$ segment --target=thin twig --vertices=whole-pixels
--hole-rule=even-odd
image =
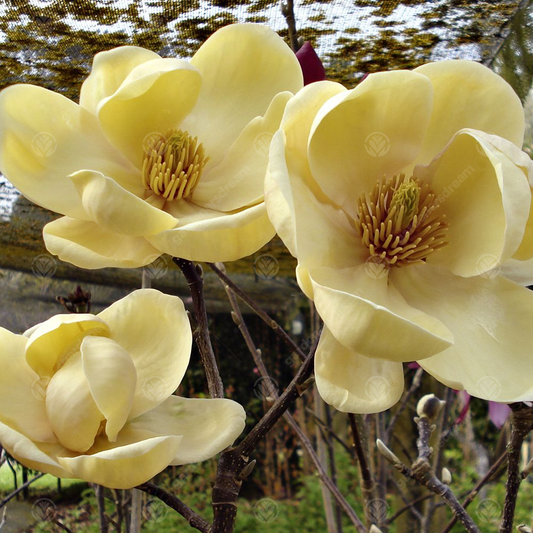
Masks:
[[[306,406],[306,412],[312,415],[313,419],[317,423],[332,437],[351,455],[355,457],[354,451],[352,446],[352,448],[343,440],[329,427],[326,424],[323,420],[318,417],[315,412]]]
[[[407,504],[399,510],[392,516],[386,520],[385,524],[388,525],[392,524],[395,520],[405,512],[412,508],[416,505],[425,501],[431,498],[435,498],[437,494],[431,493],[418,498]]]
[[[370,501],[374,499],[374,492],[375,484],[370,469],[361,438],[356,417],[354,414],[348,414],[351,429],[353,438],[353,448],[358,461],[361,474],[361,484],[363,496],[366,504],[368,505]]]
[[[288,28],[290,44],[293,52],[297,52],[299,48],[298,42],[298,38],[296,26],[296,22],[294,12],[294,4],[293,0],[287,0],[285,1],[281,0],[281,10],[286,20]]]
[[[18,488],[14,491],[12,492],[1,501],[0,502],[0,508],[4,507],[9,501],[26,488],[34,482],[39,479],[45,475],[44,473],[41,473],[32,478]]]
[[[138,489],[156,497],[164,503],[176,511],[186,519],[190,526],[204,533],[210,533],[211,527],[207,521],[195,512],[177,497],[152,483],[145,483],[136,487]]]
[[[405,408],[409,400],[412,396],[418,389],[420,387],[421,381],[424,371],[422,368],[418,368],[415,373],[412,380],[410,387],[404,395],[402,399],[400,404],[392,416],[388,426],[385,434],[385,438],[384,442],[388,445],[390,440],[390,437],[393,433],[396,424],[401,414]]]
[[[501,465],[506,461],[507,457],[507,452],[504,452],[491,467],[482,479],[478,481],[478,482],[464,500],[462,504],[465,510],[475,498],[482,487],[491,480]],[[450,521],[445,528],[441,533],[450,533],[452,529],[457,521],[457,518],[454,516]]]
[[[218,369],[215,355],[211,343],[209,332],[207,315],[203,293],[203,282],[201,268],[199,265],[195,266],[191,261],[179,258],[173,258],[174,262],[182,271],[188,283],[192,298],[197,324],[197,328],[195,332],[195,337],[200,353],[208,384],[209,392],[212,398],[224,398],[224,387]]]
[[[101,533],[108,533],[108,522],[105,511],[105,502],[104,493],[105,489],[100,485],[95,485],[95,491],[97,502],[99,518],[99,525]]]
[[[523,441],[532,428],[533,422],[533,409],[521,403],[510,404],[512,410],[511,417],[511,437],[507,448],[508,464],[508,477],[506,487],[506,494],[501,525],[500,526],[500,533],[512,533],[515,510],[519,487],[522,480],[520,473],[520,454]]]
[[[285,330],[278,325],[276,321],[269,316],[257,303],[233,282],[220,268],[220,264],[207,263],[207,264],[223,282],[226,285],[268,325],[275,333],[291,350],[297,354],[301,361],[306,360],[306,355],[285,331]]]

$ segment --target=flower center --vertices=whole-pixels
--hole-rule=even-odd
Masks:
[[[186,198],[192,194],[199,181],[203,170],[209,158],[205,157],[203,144],[199,143],[197,137],[193,138],[186,132],[179,130],[171,130],[164,136],[155,134],[148,137],[144,144],[144,157],[142,169],[142,180],[145,188],[170,201]]]
[[[446,234],[448,226],[444,214],[439,214],[439,207],[435,195],[427,184],[419,184],[418,180],[400,174],[389,179],[378,181],[370,194],[363,195],[358,201],[358,214],[355,220],[355,225],[360,234],[362,242],[369,250],[371,258],[388,266],[403,266],[424,262],[428,255],[447,244]]]

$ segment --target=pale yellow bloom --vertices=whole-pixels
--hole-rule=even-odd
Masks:
[[[263,187],[270,143],[289,97],[302,87],[302,73],[296,57],[280,37],[264,26],[242,23],[222,28],[207,40],[190,61],[160,57],[155,52],[128,45],[95,55],[91,74],[82,85],[79,105],[52,91],[29,85],[15,85],[0,93],[0,171],[31,201],[66,216],[45,226],[44,237],[48,251],[82,268],[137,267],[150,263],[162,253],[198,261],[232,261],[253,253],[271,239],[275,232],[266,215]]]
[[[287,106],[280,129],[272,141],[265,193],[268,213],[283,241],[298,260],[297,277],[303,292],[313,299],[325,325],[316,356],[316,382],[323,399],[343,411],[365,413],[387,409],[398,401],[404,386],[402,362],[417,360],[423,368],[449,387],[466,390],[474,396],[504,402],[533,399],[533,293],[508,278],[528,283],[533,282],[533,219],[530,215],[532,170],[531,159],[521,151],[525,117],[519,100],[507,82],[479,64],[463,61],[446,61],[424,65],[416,70],[372,74],[352,91],[332,82],[315,83],[303,89]]]
[[[180,299],[151,289],[142,289],[134,292],[97,315],[85,314],[58,315],[30,329],[23,335],[16,335],[0,327],[0,444],[25,466],[61,477],[78,478],[112,488],[130,488],[149,480],[169,465],[179,465],[206,460],[231,445],[244,429],[245,411],[238,403],[225,399],[187,399],[172,395],[181,382],[189,362],[192,338],[188,317]]]

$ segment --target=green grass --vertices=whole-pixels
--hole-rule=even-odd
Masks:
[[[11,492],[15,489],[14,482],[14,477],[13,473],[7,464],[5,464],[0,467],[0,493],[7,494]],[[57,490],[57,478],[49,474],[47,474],[30,485],[30,492],[52,491]],[[61,487],[66,488],[83,482],[81,480],[73,479],[61,479]],[[22,478],[22,469],[19,465],[16,469],[18,486],[20,487],[23,483]],[[28,473],[28,479],[30,479],[39,473],[29,472]]]

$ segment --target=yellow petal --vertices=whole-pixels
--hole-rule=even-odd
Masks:
[[[62,467],[57,460],[57,455],[66,455],[70,453],[60,444],[34,442],[22,434],[13,429],[0,421],[0,441],[2,445],[14,458],[25,466],[29,468],[43,472],[49,473],[57,477],[66,478],[74,477],[70,472]]]
[[[109,267],[136,268],[149,264],[155,260],[161,253],[143,238],[121,235],[99,226],[93,222],[77,220],[67,217],[62,217],[46,225],[43,229],[43,236],[47,250],[61,259],[81,268],[94,269]]]
[[[80,97],[80,105],[92,113],[96,115],[98,105],[102,100],[112,95],[120,86],[131,71],[137,66],[148,61],[161,58],[156,53],[149,50],[134,46],[123,46],[99,53],[94,56],[91,73],[83,83],[81,88]]]
[[[88,335],[109,336],[109,327],[102,319],[90,314],[66,314],[64,315],[57,315],[42,323],[30,336],[26,346],[26,360],[29,366],[39,375],[45,377],[51,377],[55,371],[66,359],[70,355],[78,351],[83,338]]]
[[[390,408],[398,402],[404,389],[404,379],[402,363],[366,357],[356,352],[351,351],[338,342],[326,326],[321,335],[316,354],[315,363],[315,374],[316,384],[320,395],[326,402],[342,412],[363,414],[380,412]]]
[[[286,90],[295,94],[303,85],[303,78],[299,64],[294,54],[281,38],[269,28],[255,24],[235,24],[221,28],[202,45],[191,60],[191,64],[198,69],[202,77],[202,88],[197,106],[184,125],[200,137],[206,149],[206,153],[213,158],[213,164],[217,164],[221,159],[225,149],[231,145],[244,128],[252,119],[265,113],[275,95]]]
[[[503,276],[523,286],[529,286],[533,285],[533,259],[521,260],[510,259],[503,264],[499,270],[499,273]]]
[[[453,332],[455,341],[453,346],[434,356],[420,361],[420,365],[437,379],[449,387],[467,390],[471,395],[488,400],[506,403],[533,399],[533,358],[531,352],[533,341],[533,293],[500,276],[462,278],[428,265],[407,267],[403,276],[395,282],[410,304],[438,318]]]
[[[118,442],[111,444],[104,439],[100,438],[89,454],[72,457],[59,457],[58,461],[64,468],[72,472],[75,477],[110,488],[121,489],[129,489],[148,481],[159,473],[170,464],[178,449],[181,438],[174,436],[157,437],[141,439],[139,435],[132,435],[124,431],[119,434]]]
[[[109,144],[102,132],[96,117],[63,96],[39,87],[28,85],[15,85],[0,92],[0,169],[7,179],[28,198],[35,203],[56,212],[82,219],[88,219],[75,188],[68,178],[70,174],[83,168],[98,171],[112,177],[124,187],[135,193],[142,193],[142,185],[135,168]]]
[[[171,464],[179,465],[203,461],[213,457],[232,444],[242,432],[245,427],[246,414],[242,406],[232,400],[224,399],[191,399],[172,396],[156,408],[131,421],[127,426],[132,429],[151,432],[157,435],[177,435],[182,436],[181,444]]]
[[[324,322],[336,339],[350,351],[391,361],[401,362],[428,357],[446,349],[453,341],[453,337],[448,328],[437,319],[409,305],[385,274],[372,268],[370,264],[340,270],[324,267],[310,270],[311,281],[313,285],[315,305]]]
[[[25,357],[25,349],[28,339],[24,336],[14,334],[0,327],[0,365],[2,369],[0,373],[0,403],[1,407],[0,420],[4,423],[33,440],[52,442],[56,441],[46,415],[44,400],[44,396],[47,383],[47,379],[42,379],[27,365]]]
[[[313,193],[310,178],[302,177],[294,167],[291,173],[288,166],[294,163],[297,157],[292,158],[293,152],[286,146],[284,131],[279,131],[272,142],[269,171],[265,186],[265,196],[268,213],[280,236],[293,255],[298,258],[299,263],[307,268],[318,266],[327,266],[337,268],[345,268],[363,262],[368,253],[363,247],[360,239],[343,211],[329,203],[322,194],[319,198]]]
[[[70,176],[82,200],[82,204],[86,212],[97,225],[115,233],[130,236],[143,236],[153,234],[173,228],[178,223],[175,218],[124,189],[113,180],[98,172],[82,170]]]
[[[133,361],[127,352],[113,340],[102,337],[86,337],[81,345],[82,362],[83,370],[88,382],[89,388],[98,408],[106,420],[105,431],[110,442],[116,441],[117,435],[126,422],[131,410],[136,389],[137,375]]]
[[[270,145],[272,137],[279,126],[285,105],[292,95],[287,92],[276,95],[264,116],[255,118],[247,125],[233,144],[229,148],[222,162],[215,166],[209,165],[194,191],[193,198],[194,203],[206,208],[226,212],[235,210],[246,206],[253,205],[263,200],[264,192],[264,183]]]
[[[131,413],[130,420],[156,407],[169,397],[178,387],[186,371],[190,357],[192,342],[191,327],[183,303],[178,297],[166,295],[156,290],[142,289],[133,292],[97,315],[109,325],[111,333],[111,339],[120,345],[130,356],[134,363],[137,374],[137,385]]]
[[[187,202],[174,202],[169,208],[170,213],[180,220],[176,228],[146,238],[149,242],[163,253],[195,261],[233,261],[252,254],[273,238],[275,231],[268,219],[264,203],[232,213],[224,213],[203,208]]]
[[[516,251],[522,239],[530,208],[531,194],[527,176],[511,157],[490,143],[490,136],[471,130],[463,130],[455,136],[444,152],[427,167],[417,167],[414,173],[428,179],[440,205],[440,212],[445,214],[449,228],[447,234],[449,245],[429,255],[427,261],[432,264],[445,266],[456,274],[463,276],[475,276],[492,269],[506,260]]]
[[[132,70],[114,94],[101,102],[98,108],[98,117],[105,133],[111,143],[123,153],[137,168],[141,168],[144,151],[143,144],[146,137],[151,134],[158,133],[165,136],[170,128],[177,128],[194,106],[199,94],[201,82],[199,73],[187,62],[177,59],[155,59],[140,64]]]
[[[428,77],[432,84],[434,91],[433,108],[430,122],[421,152],[417,159],[418,163],[427,164],[443,149],[457,131],[464,128],[469,128],[483,131],[506,138],[521,149],[523,140],[525,119],[520,100],[511,87],[505,80],[487,68],[478,63],[470,61],[441,61],[423,65],[414,71]]]
[[[82,367],[81,355],[78,351],[68,359],[65,363],[52,377],[49,383],[46,394],[46,411],[52,428],[60,443],[66,448],[73,451],[84,452],[92,446],[97,435],[101,422],[104,418],[93,399],[89,386]]]
[[[391,72],[372,74],[353,90],[338,95],[325,104],[315,118],[309,142],[309,162],[314,178],[328,196],[348,213],[355,214],[356,202],[361,195],[371,190],[378,179],[397,174],[415,159],[420,149],[431,114],[432,92],[431,82],[424,76],[406,71],[391,71]]]

